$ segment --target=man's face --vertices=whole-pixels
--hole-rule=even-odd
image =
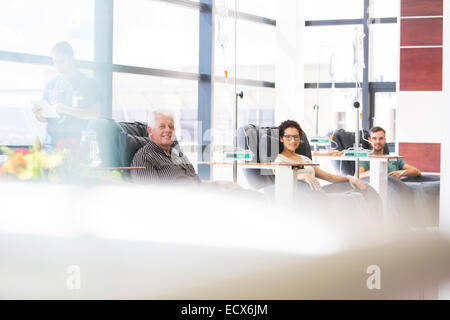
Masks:
[[[370,136],[369,141],[373,144],[374,150],[374,151],[378,152],[383,151],[386,143],[385,134],[383,131],[376,131],[378,132],[371,133]]]
[[[73,70],[74,66],[74,59],[70,56],[65,55],[57,53],[53,53],[52,56],[53,62],[57,70],[60,74],[67,74],[71,72]]]
[[[172,145],[174,138],[174,131],[175,133],[174,124],[174,120],[172,117],[168,117],[163,115],[156,115],[154,121],[153,127],[148,127],[148,132],[151,139],[154,143],[164,149],[168,149]]]

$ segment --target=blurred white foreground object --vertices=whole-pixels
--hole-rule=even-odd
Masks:
[[[421,298],[427,285],[442,281],[448,277],[450,268],[450,244],[434,233],[413,232],[400,236],[377,229],[372,220],[338,211],[323,212],[297,204],[293,206],[276,206],[248,193],[196,188],[143,187],[130,184],[83,188],[78,186],[29,183],[0,183],[2,209],[0,215],[0,298],[7,299],[253,299],[352,298]],[[382,290],[369,290],[366,284],[370,275],[366,272],[371,265],[380,266]]]

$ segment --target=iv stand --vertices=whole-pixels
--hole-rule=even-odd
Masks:
[[[355,101],[353,105],[356,110],[357,110],[356,115],[356,123],[355,140],[355,144],[354,146],[355,150],[359,150],[360,141],[360,137],[359,118],[360,114],[359,110],[360,104],[358,101]],[[358,180],[360,175],[359,172],[359,166],[360,162],[359,157],[357,157],[355,163],[355,175]]]
[[[319,106],[314,104],[313,109],[315,112],[315,137],[319,137],[319,131],[318,127],[319,121]],[[314,145],[314,151],[318,151],[318,144]]]
[[[356,36],[353,42],[354,58],[355,74],[356,86],[355,91],[356,89],[356,101],[354,101],[353,106],[356,110],[356,119],[355,140],[354,149],[356,153],[360,148],[360,129],[359,125],[360,121],[360,113],[359,109],[361,105],[358,100],[359,96],[358,87],[359,82],[358,75],[358,69],[360,66],[359,54],[360,52],[360,39],[356,31]],[[360,161],[359,157],[356,157],[355,166],[355,175],[358,180],[360,175],[359,172],[359,167]],[[362,68],[365,68],[364,64]]]
[[[233,129],[234,133],[233,148],[236,156],[237,145],[237,141],[238,121],[238,98],[243,98],[243,91],[239,92],[241,93],[235,93],[235,97],[234,118],[234,127]],[[237,160],[236,157],[233,161],[233,182],[237,184]]]

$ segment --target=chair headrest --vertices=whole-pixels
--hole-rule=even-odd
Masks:
[[[134,136],[144,137],[148,137],[147,124],[148,123],[143,122],[139,122],[135,121],[137,122],[119,122],[119,124],[123,131]]]
[[[257,157],[257,163],[266,163],[273,162],[277,156],[282,151],[279,139],[279,132],[278,127],[259,127],[251,124],[241,127],[238,131],[238,141],[239,147],[251,150]],[[311,159],[312,158],[310,145],[306,134],[303,134],[300,144],[296,151],[298,153],[306,156]]]
[[[340,129],[330,133],[333,135],[333,139],[337,144],[340,151],[353,147],[355,142],[355,132],[350,132],[343,130],[345,129]],[[369,139],[369,132],[366,130],[362,130],[363,135],[364,139],[361,139],[361,144],[363,148],[368,149],[372,149],[372,148],[371,144],[367,141],[365,141]],[[390,153],[388,145],[386,144],[384,148],[384,154],[388,154]]]

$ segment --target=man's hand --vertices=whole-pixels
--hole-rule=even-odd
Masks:
[[[365,190],[366,188],[366,183],[361,180],[353,176],[346,176],[350,184],[353,189],[356,189],[356,187],[362,190]]]
[[[399,179],[406,174],[406,170],[399,170],[397,171],[393,171],[388,175]]]
[[[46,122],[47,120],[43,117],[42,113],[43,111],[42,107],[36,106],[35,105],[32,109],[32,111],[34,114],[37,120],[41,121],[42,122]]]

